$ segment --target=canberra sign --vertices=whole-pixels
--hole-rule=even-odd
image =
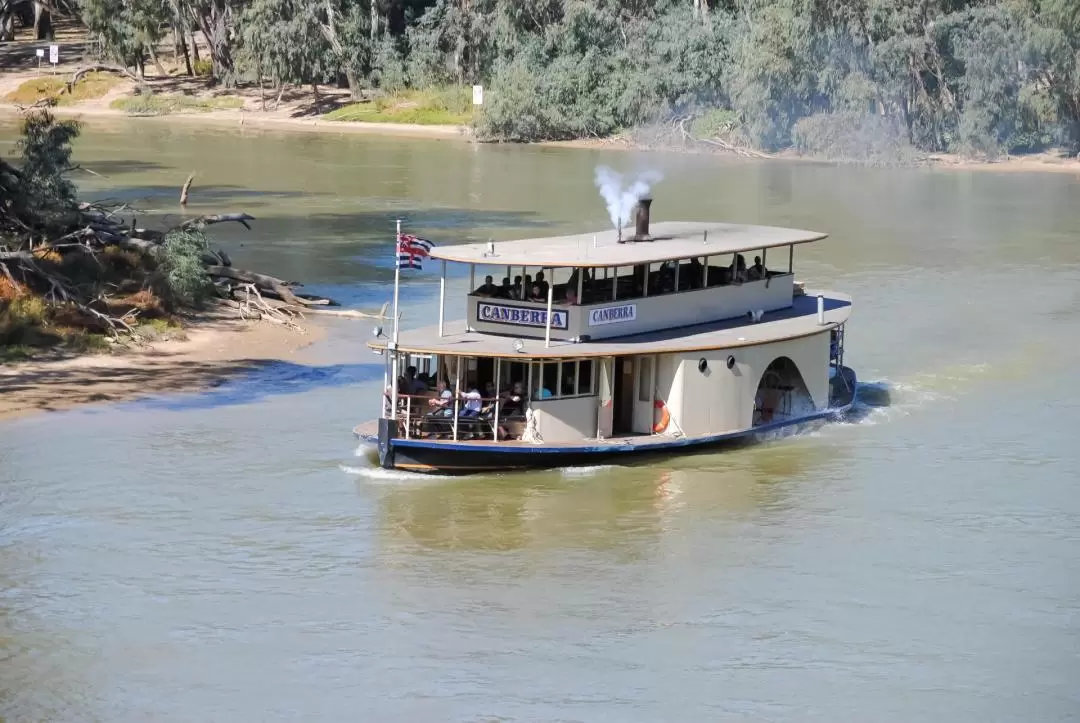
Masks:
[[[547,310],[488,303],[477,303],[477,320],[482,322],[546,328],[547,323]],[[563,330],[568,330],[568,312],[553,308],[551,316],[551,328]]]
[[[594,309],[589,312],[589,326],[595,326],[632,321],[636,320],[636,304],[628,304],[624,305]]]

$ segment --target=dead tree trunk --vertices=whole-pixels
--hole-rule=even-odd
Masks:
[[[52,21],[51,13],[45,3],[35,0],[34,5],[34,32],[36,40],[53,40],[55,36]]]

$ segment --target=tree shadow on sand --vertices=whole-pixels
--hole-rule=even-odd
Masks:
[[[301,393],[319,388],[353,385],[381,378],[384,369],[378,364],[307,365],[275,360],[245,359],[225,362],[177,361],[169,360],[140,363],[130,366],[96,368],[83,366],[45,367],[26,371],[11,377],[0,377],[0,395],[17,401],[23,406],[44,411],[56,411],[88,403],[121,402],[128,408],[150,408],[177,411],[212,408],[252,403],[276,396]]]

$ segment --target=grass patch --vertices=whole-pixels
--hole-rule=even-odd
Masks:
[[[472,122],[474,113],[470,88],[447,87],[418,90],[407,90],[348,105],[326,114],[324,118],[331,121],[397,123],[427,125],[467,125]]]
[[[244,107],[243,100],[237,97],[226,96],[207,98],[201,98],[177,94],[154,94],[152,95],[140,95],[116,99],[110,104],[111,108],[123,111],[129,115],[158,116],[188,112],[208,112],[216,110],[237,109]]]
[[[35,348],[25,345],[12,345],[8,346],[0,346],[0,364],[11,363],[15,363],[29,360],[33,358],[36,352]]]
[[[15,90],[5,96],[5,100],[11,103],[22,105],[29,105],[48,98],[54,98],[58,106],[70,106],[82,101],[96,99],[104,96],[107,92],[120,83],[121,79],[112,73],[92,72],[81,77],[70,93],[64,91],[66,87],[66,80],[55,76],[40,77],[26,81]]]
[[[181,341],[187,339],[187,334],[181,325],[173,320],[165,318],[155,318],[142,321],[136,328],[138,334],[144,341],[149,343],[176,340]]]

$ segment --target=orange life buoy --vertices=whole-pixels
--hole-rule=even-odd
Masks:
[[[654,408],[661,410],[661,415],[660,419],[653,427],[654,433],[658,434],[665,431],[670,421],[670,414],[668,409],[662,400],[656,400],[654,403]]]

